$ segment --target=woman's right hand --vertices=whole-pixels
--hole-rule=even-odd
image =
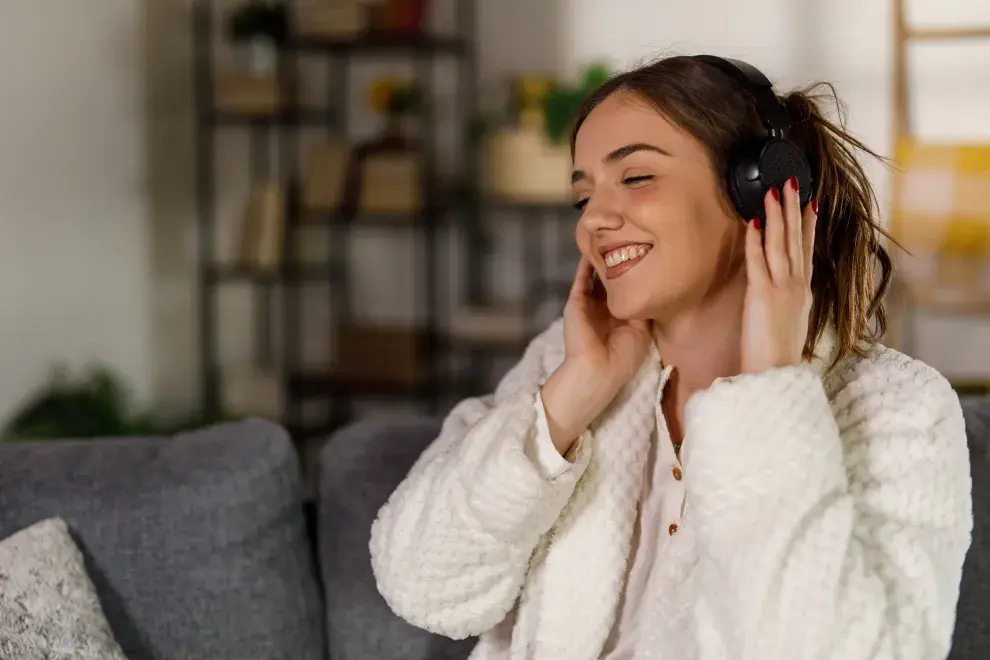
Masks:
[[[593,265],[582,256],[563,314],[564,326],[565,360],[543,386],[541,393],[553,441],[559,452],[564,454],[579,435],[604,409],[621,389],[636,373],[648,355],[651,339],[649,322],[644,320],[625,321],[612,317],[602,290],[597,291],[592,279]]]

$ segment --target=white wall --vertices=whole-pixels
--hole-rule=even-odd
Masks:
[[[49,364],[63,359],[72,367],[99,360],[121,370],[141,396],[149,395],[153,360],[150,344],[148,207],[144,187],[143,111],[140,97],[143,75],[137,30],[139,11],[133,0],[103,0],[83,3],[72,0],[33,0],[0,2],[0,81],[3,87],[0,139],[0,420],[6,417],[31,390],[45,381]]]
[[[624,67],[659,54],[709,52],[750,60],[784,89],[824,79],[835,84],[848,109],[849,128],[880,154],[891,154],[892,10],[890,0],[800,0],[706,1],[683,4],[650,0],[571,0],[565,4],[569,29],[563,42],[564,58],[572,70],[585,62],[605,57]],[[917,134],[928,140],[990,141],[990,39],[965,45],[913,45],[910,58]],[[917,355],[953,376],[986,378],[990,371],[990,319],[977,319],[921,318]],[[937,27],[964,24],[990,25],[990,4],[983,0],[908,0],[910,23]],[[889,178],[884,167],[872,161],[866,165],[877,187],[882,209],[887,204]]]

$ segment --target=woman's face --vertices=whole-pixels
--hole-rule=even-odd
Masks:
[[[577,246],[592,263],[605,284],[610,313],[621,319],[666,319],[699,307],[734,279],[742,277],[744,225],[721,201],[721,180],[717,178],[702,144],[666,120],[654,107],[633,94],[619,91],[602,102],[589,114],[575,138],[573,194],[584,210],[576,230]]]

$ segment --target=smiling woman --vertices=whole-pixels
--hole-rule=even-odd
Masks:
[[[885,321],[882,300],[891,272],[871,186],[855,156],[866,149],[825,117],[817,99],[802,91],[779,96],[759,71],[742,62],[698,55],[665,59],[606,81],[580,108],[572,137],[574,196],[582,215],[574,231],[582,256],[562,319],[537,338],[491,397],[465,400],[450,413],[440,434],[380,513],[372,531],[371,556],[380,591],[395,611],[415,625],[455,638],[482,636],[471,658],[490,660],[626,660],[636,658],[779,660],[943,660],[949,651],[961,572],[973,529],[969,459],[959,400],[934,369],[879,344]]]

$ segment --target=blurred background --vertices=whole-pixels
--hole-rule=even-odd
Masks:
[[[898,168],[868,162],[888,225],[914,255],[901,261],[890,343],[938,367],[962,390],[981,391],[990,380],[990,57],[990,5],[982,0],[692,2],[644,0],[300,0],[288,3],[247,0],[31,0],[0,2],[6,130],[2,131],[0,278],[0,414],[8,437],[74,437],[165,433],[230,418],[261,416],[281,423],[303,447],[353,419],[415,410],[440,416],[459,398],[488,391],[534,335],[559,314],[576,259],[563,137],[577,100],[608,73],[662,54],[708,52],[749,60],[785,89],[822,80],[833,83],[848,109],[848,127]]]

